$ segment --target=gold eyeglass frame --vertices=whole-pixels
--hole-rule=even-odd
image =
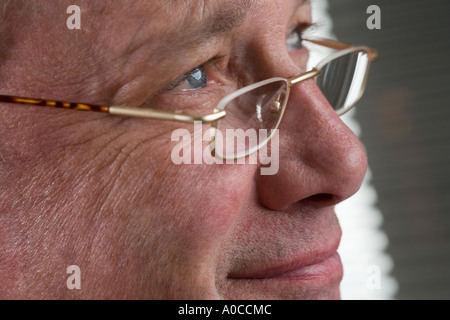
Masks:
[[[15,96],[0,94],[0,102],[6,103],[57,108],[106,113],[117,116],[173,121],[187,123],[194,123],[198,121],[202,123],[211,124],[217,128],[218,121],[226,116],[226,110],[216,107],[212,113],[203,115],[193,115],[187,114],[182,111],[171,111],[159,110],[148,108],[136,108],[114,105],[110,106],[84,103],[79,103]],[[368,55],[369,64],[379,56],[376,50],[365,46],[358,46],[324,38],[305,38],[302,40],[340,51],[323,60],[318,64],[321,66],[345,54],[360,50]],[[290,78],[273,78],[256,83],[240,89],[224,97],[218,105],[225,105],[224,101],[228,101],[257,87],[272,80],[280,79],[287,82],[288,90],[293,85],[309,79],[317,77],[321,72],[320,67],[315,66],[311,70]],[[365,79],[361,86],[358,101],[365,89],[367,79]],[[269,141],[270,137],[264,143],[258,145],[258,149]],[[288,97],[287,97],[282,111],[284,114],[284,108],[287,103]],[[276,126],[277,129],[282,117],[282,114]],[[351,108],[347,108],[342,114],[346,112]]]

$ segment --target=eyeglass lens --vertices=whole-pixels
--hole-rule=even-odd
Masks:
[[[341,113],[350,108],[358,101],[361,96],[363,87],[365,81],[368,68],[367,67],[369,62],[368,55],[363,52],[352,52],[332,60],[321,68],[321,74],[316,78],[316,82],[331,106],[333,107],[336,112]]]
[[[285,106],[287,102],[289,88],[287,81],[278,80],[257,87],[231,100],[224,108],[228,115],[217,124],[221,135],[215,139],[219,147],[216,154],[222,157],[234,157],[248,153],[268,141],[261,140],[258,134],[259,128],[268,130],[267,137],[269,138],[271,129],[277,128]],[[341,114],[352,107],[360,99],[366,76],[369,62],[368,55],[360,50],[346,54],[330,61],[321,68],[321,73],[316,79],[317,84],[335,111]]]
[[[225,107],[227,114],[225,118],[221,120],[218,126],[221,136],[218,140],[216,136],[216,143],[217,149],[221,149],[219,142],[223,142],[223,151],[227,157],[243,154],[261,144],[261,131],[270,136],[271,130],[277,127],[286,101],[288,88],[287,81],[282,80],[278,80],[273,82],[260,86],[237,97],[228,103]],[[216,150],[220,154],[221,150]]]

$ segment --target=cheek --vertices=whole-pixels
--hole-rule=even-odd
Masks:
[[[171,237],[175,237],[175,241],[184,251],[187,247],[197,252],[215,250],[220,244],[235,220],[247,196],[246,192],[250,187],[246,187],[246,183],[243,178],[243,172],[237,178],[232,165],[182,165],[178,166],[168,165],[164,175],[154,187],[159,190],[155,191],[166,190],[159,200],[160,204],[157,208],[147,208],[150,215],[165,214],[164,225],[171,230]],[[161,217],[154,217],[160,221]]]
[[[172,162],[171,154],[174,143],[170,143],[170,132],[152,140],[142,147],[141,155],[136,155],[129,172],[134,178],[129,181],[130,190],[134,190],[138,193],[133,197],[137,200],[130,204],[135,208],[137,217],[140,221],[140,232],[146,235],[152,248],[157,248],[164,260],[177,261],[178,268],[191,268],[201,263],[213,264],[217,251],[237,217],[248,197],[256,166],[252,165],[222,164],[183,164],[177,165]],[[203,150],[208,146],[204,145]]]

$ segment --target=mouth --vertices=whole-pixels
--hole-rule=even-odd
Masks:
[[[275,279],[291,281],[302,281],[325,280],[330,277],[334,278],[343,273],[342,269],[342,265],[339,254],[335,251],[322,256],[317,257],[311,264],[304,264],[303,259],[295,260],[291,262],[277,266],[246,273],[234,274],[230,274],[228,278],[235,279],[241,279],[264,280]]]
[[[239,287],[248,289],[253,288],[252,292],[264,292],[266,296],[258,296],[258,298],[267,298],[271,299],[274,297],[284,299],[340,299],[340,293],[339,288],[343,275],[343,268],[341,260],[337,250],[339,244],[338,240],[331,248],[319,250],[313,253],[307,254],[303,253],[294,255],[294,257],[281,262],[265,264],[261,267],[253,265],[246,269],[238,272],[233,272],[228,275],[228,280],[231,281],[233,287]],[[245,298],[255,298],[251,295]]]
[[[219,294],[227,299],[245,299],[249,300],[280,299],[326,299],[335,300],[340,299],[340,286],[343,275],[343,267],[338,251],[342,235],[342,231],[334,211],[329,206],[313,212],[307,211],[295,212],[296,215],[277,216],[273,223],[268,223],[267,219],[271,217],[259,212],[258,215],[252,216],[252,221],[242,221],[233,233],[237,235],[227,244],[227,248],[237,248],[237,250],[228,252],[222,257],[226,262],[216,283]]]

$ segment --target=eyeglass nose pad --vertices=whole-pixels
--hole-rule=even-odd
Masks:
[[[283,101],[285,97],[286,92],[284,91],[283,91],[278,94],[278,96],[272,102],[270,106],[270,109],[272,116],[276,117],[279,113],[281,110]]]
[[[280,111],[281,107],[281,104],[279,100],[278,99],[274,101],[273,101],[270,107],[270,110],[275,113]]]

